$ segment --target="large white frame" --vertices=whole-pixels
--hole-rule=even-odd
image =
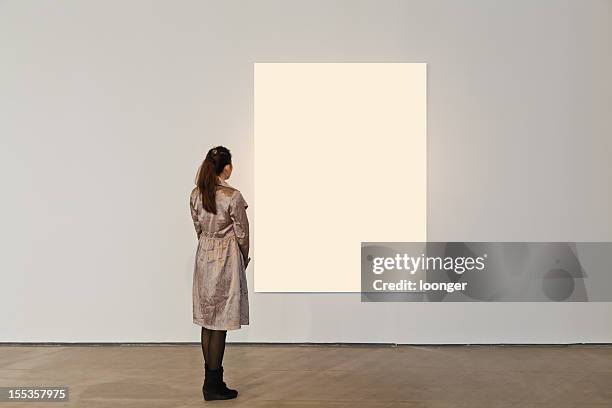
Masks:
[[[255,196],[254,205],[254,286],[256,292],[360,292],[360,241],[426,241],[426,63],[254,63]]]

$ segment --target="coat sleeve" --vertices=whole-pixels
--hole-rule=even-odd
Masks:
[[[232,197],[229,208],[229,213],[232,220],[236,236],[244,261],[247,262],[249,250],[249,224],[246,211],[248,205],[245,200],[240,191],[237,191]]]
[[[202,231],[201,225],[200,225],[196,207],[196,205],[195,201],[197,197],[196,193],[192,192],[191,196],[190,197],[190,207],[191,215],[195,229],[198,240],[199,239]]]

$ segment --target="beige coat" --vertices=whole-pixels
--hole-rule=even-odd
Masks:
[[[246,212],[247,204],[240,191],[232,187],[225,181],[219,178],[219,186],[216,192],[217,215],[203,210],[201,195],[197,187],[191,192],[190,201],[191,213],[198,240],[193,279],[193,323],[214,330],[233,330],[249,324],[249,314],[248,293],[245,269],[248,263],[249,241],[249,224]]]

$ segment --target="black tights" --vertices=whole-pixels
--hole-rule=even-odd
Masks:
[[[201,343],[204,359],[206,364],[210,370],[216,370],[221,368],[225,347],[225,343],[227,331],[225,330],[212,330],[202,327],[201,336]]]

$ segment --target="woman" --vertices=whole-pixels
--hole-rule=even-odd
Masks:
[[[249,260],[249,225],[246,212],[247,204],[240,191],[232,187],[226,182],[233,170],[230,151],[222,146],[217,146],[209,151],[199,170],[195,188],[191,191],[190,202],[191,214],[198,239],[193,281],[193,322],[201,327],[201,343],[205,366],[205,377],[202,391],[205,400],[231,399],[237,397],[238,392],[228,388],[223,380],[223,371],[222,362],[224,353],[227,330],[235,330],[249,323],[248,293],[245,270]]]

